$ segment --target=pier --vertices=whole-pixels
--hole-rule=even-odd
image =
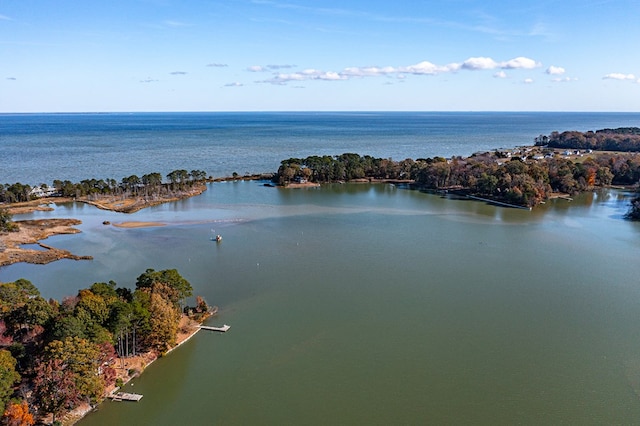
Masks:
[[[225,332],[230,329],[230,326],[225,324],[221,327],[205,326],[201,325],[200,328],[201,329],[210,330],[212,331]]]
[[[140,394],[122,392],[118,392],[116,393],[111,395],[110,398],[115,401],[133,401],[137,402],[144,396]]]
[[[506,207],[521,209],[527,210],[531,211],[533,209],[531,207],[512,204],[498,201],[486,198],[485,198],[469,195],[466,196],[470,199],[487,202],[487,203],[496,205]]]

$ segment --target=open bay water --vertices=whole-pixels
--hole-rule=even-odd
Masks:
[[[475,152],[533,144],[533,138],[541,134],[548,135],[553,131],[576,130],[584,131],[610,127],[637,126],[640,121],[640,113],[459,112],[324,112],[274,113],[130,113],[78,114],[0,114],[0,157],[4,161],[0,173],[0,183],[51,184],[56,179],[77,182],[86,179],[115,179],[119,182],[124,177],[157,172],[164,176],[175,169],[202,170],[215,177],[277,171],[281,161],[293,157],[302,158],[312,155],[338,155],[348,152],[398,160],[413,158],[466,156]]]
[[[225,335],[202,331],[177,350],[153,364],[124,390],[145,394],[140,403],[106,402],[81,421],[80,425],[273,424],[637,424],[640,414],[640,270],[637,264],[640,224],[623,220],[631,194],[614,190],[582,194],[571,202],[556,199],[531,211],[495,207],[482,202],[445,198],[386,184],[334,184],[315,189],[290,190],[264,187],[260,181],[212,183],[202,195],[123,216],[80,204],[65,204],[50,212],[36,212],[18,218],[71,217],[82,219],[81,234],[52,237],[46,243],[95,258],[91,261],[60,261],[45,265],[18,264],[0,269],[0,282],[29,278],[46,297],[62,298],[96,282],[112,280],[129,287],[146,268],[176,268],[193,284],[194,292],[221,308],[208,324],[232,326]],[[164,222],[162,227],[128,229],[102,225],[103,220]],[[210,240],[217,232],[225,237],[220,245]]]

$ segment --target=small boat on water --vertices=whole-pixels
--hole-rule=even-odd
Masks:
[[[219,234],[214,235],[216,236],[212,236],[211,239],[212,241],[221,242],[222,240],[222,236]],[[211,229],[212,234],[215,234],[215,233],[214,229]]]

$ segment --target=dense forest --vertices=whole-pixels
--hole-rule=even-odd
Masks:
[[[54,180],[52,186],[43,183],[38,188],[34,188],[27,184],[17,183],[0,185],[0,203],[22,202],[37,198],[45,194],[49,196],[74,197],[88,197],[104,195],[121,195],[125,197],[151,197],[165,196],[182,191],[196,184],[204,182],[207,178],[206,172],[198,170],[189,171],[180,169],[170,172],[166,177],[169,182],[163,183],[161,174],[156,172],[146,174],[141,177],[134,175],[122,178],[119,183],[114,179],[85,179],[78,183],[68,181]]]
[[[640,151],[640,128],[636,127],[623,127],[625,128],[606,129],[584,132],[575,131],[555,132],[548,136],[540,136],[534,139],[536,146],[547,146],[553,148],[586,150],[586,149],[606,151],[636,152]]]
[[[54,422],[64,412],[83,402],[95,404],[104,398],[106,388],[115,384],[120,359],[151,351],[161,354],[175,344],[185,300],[193,294],[191,284],[174,269],[159,271],[148,269],[137,278],[134,290],[117,286],[115,282],[93,284],[90,288],[79,291],[75,297],[68,297],[61,301],[45,300],[30,281],[22,279],[7,283],[0,283],[0,409],[3,424],[25,425],[34,424],[34,415],[39,418],[52,413]],[[187,309],[202,316],[209,310],[206,302],[198,296],[196,307]],[[131,375],[137,372],[126,372]]]
[[[554,192],[573,194],[600,186],[619,185],[636,185],[640,180],[640,156],[629,154],[606,154],[574,160],[555,154],[551,151],[541,152],[538,158],[525,152],[518,156],[511,157],[499,152],[479,153],[467,158],[457,157],[446,159],[439,157],[423,159],[395,161],[350,153],[334,156],[313,156],[302,159],[292,158],[282,161],[275,178],[276,182],[283,185],[293,182],[307,181],[320,183],[346,181],[361,179],[402,180],[413,182],[421,188],[433,190],[455,190],[474,195],[528,207],[534,206],[545,200]]]

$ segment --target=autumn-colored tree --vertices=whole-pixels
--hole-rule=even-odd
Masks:
[[[31,426],[35,424],[34,416],[30,412],[29,407],[25,399],[18,403],[10,404],[4,412],[2,419],[2,424],[8,426]]]
[[[86,322],[95,322],[101,325],[108,319],[109,313],[109,308],[105,300],[102,296],[94,294],[92,291],[85,289],[79,291],[78,296],[78,301],[75,307],[75,315],[79,318]]]
[[[20,376],[16,371],[16,361],[9,351],[2,349],[0,352],[0,412],[4,412],[5,406],[14,391],[14,384],[20,380]]]
[[[149,321],[151,328],[148,338],[149,344],[159,352],[162,353],[175,344],[180,316],[179,312],[173,304],[159,293],[152,292],[150,296],[150,309],[149,307],[150,316]]]
[[[67,337],[63,341],[55,340],[50,343],[45,349],[45,358],[53,360],[60,360],[68,371],[72,374],[78,394],[89,402],[95,402],[101,399],[103,395],[105,385],[103,379],[99,374],[100,350],[98,346],[86,339],[75,337]]]
[[[114,384],[116,379],[116,371],[114,367],[117,357],[114,346],[110,343],[106,342],[98,345],[99,355],[98,364],[99,372],[102,376],[104,381],[105,387],[107,387]]]
[[[196,296],[196,312],[200,313],[204,313],[208,311],[209,307],[205,299],[201,296]]]
[[[43,359],[36,362],[35,372],[35,376],[33,380],[33,392],[38,410],[43,415],[49,413],[53,414],[53,422],[62,411],[74,408],[80,400],[80,395],[76,387],[76,381],[73,373],[67,364],[61,359]]]

